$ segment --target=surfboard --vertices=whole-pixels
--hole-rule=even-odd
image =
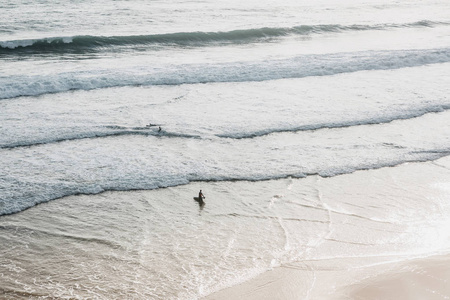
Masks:
[[[203,199],[204,198],[197,197],[193,197],[194,200],[199,203],[200,207],[201,206],[205,205],[205,203]]]

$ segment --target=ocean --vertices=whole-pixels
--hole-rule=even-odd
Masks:
[[[450,191],[450,2],[437,0],[295,1],[134,0],[54,1],[1,0],[0,31],[0,299],[198,299],[242,283],[265,272],[294,263],[341,258],[366,258],[358,267],[449,252]],[[301,299],[310,298],[316,281],[313,277]],[[193,199],[202,189],[206,205],[200,206]]]

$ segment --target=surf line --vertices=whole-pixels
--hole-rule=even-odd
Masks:
[[[152,129],[152,131],[134,130],[130,130],[114,132],[102,133],[94,133],[87,135],[68,137],[56,138],[56,139],[31,142],[18,142],[4,145],[0,145],[0,149],[28,148],[31,147],[50,144],[55,144],[64,142],[69,141],[73,141],[87,139],[105,138],[121,136],[130,136],[134,135],[161,137],[177,138],[196,139],[201,139],[201,136],[184,134],[172,133],[157,129],[157,130]]]

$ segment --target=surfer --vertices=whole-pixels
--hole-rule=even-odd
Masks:
[[[162,130],[160,126],[159,127],[159,128],[158,132],[162,132],[160,131]]]
[[[194,197],[194,200],[199,203],[200,210],[202,210],[205,204],[205,202],[203,200],[205,197],[202,192],[202,191],[201,189],[198,195],[198,197]]]

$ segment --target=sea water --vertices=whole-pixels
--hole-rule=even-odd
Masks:
[[[450,5],[444,1],[274,1],[69,1],[3,1],[0,6],[3,17],[0,23],[0,241],[0,279],[3,294],[27,297],[132,298],[196,298],[242,281],[281,264],[311,258],[311,247],[326,258],[333,252],[323,245],[323,240],[345,240],[334,235],[333,215],[353,215],[366,220],[383,220],[375,230],[403,228],[408,216],[423,206],[413,202],[395,204],[391,216],[383,215],[383,204],[358,204],[359,199],[348,200],[354,210],[324,203],[320,195],[335,183],[324,178],[411,163],[426,164],[450,154],[450,96]],[[373,241],[354,236],[353,245],[373,245],[359,254],[370,256],[382,251],[376,247],[384,237],[374,234]],[[402,251],[414,244],[418,253],[424,250],[408,237],[385,251]],[[194,196],[203,188],[208,203],[202,210],[187,194]],[[430,201],[446,212],[446,206],[436,199]],[[447,243],[427,247],[437,251]]]

